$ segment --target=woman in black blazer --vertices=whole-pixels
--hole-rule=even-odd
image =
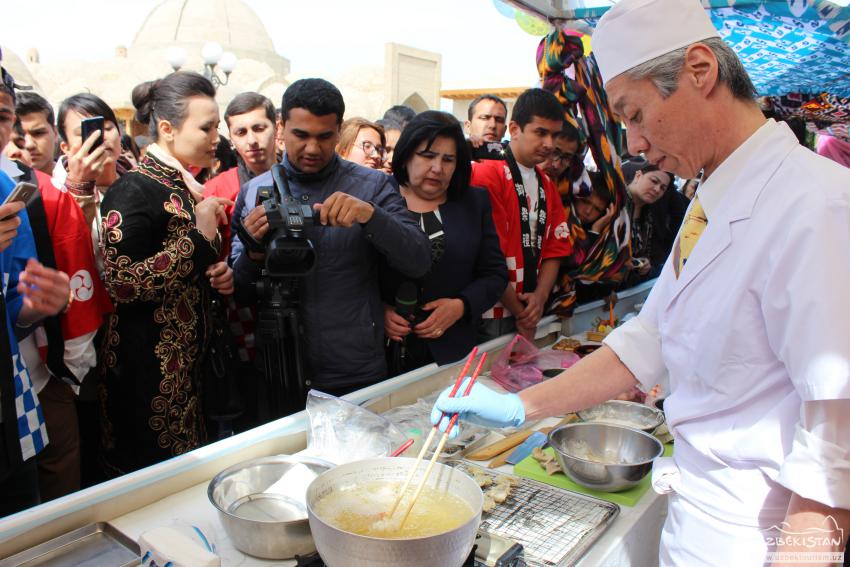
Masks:
[[[481,314],[498,302],[508,283],[506,264],[493,223],[489,196],[486,190],[470,187],[470,153],[459,122],[450,114],[437,111],[426,111],[416,116],[405,128],[395,148],[392,169],[408,208],[431,241],[432,269],[418,281],[408,280],[386,265],[381,276],[385,303],[385,331],[388,338],[390,370],[392,376],[434,362],[441,365],[456,361],[466,356],[475,344],[477,324]]]

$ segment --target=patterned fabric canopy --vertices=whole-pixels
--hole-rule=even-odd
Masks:
[[[850,96],[850,42],[850,9],[830,9],[831,3],[820,3],[833,18],[828,21],[823,19],[817,5],[806,5],[792,0],[788,2],[767,2],[759,6],[749,6],[741,8],[722,8],[711,10],[711,17],[722,38],[733,47],[750,75],[760,95],[780,95],[791,92],[817,92],[826,91],[841,96]],[[841,21],[833,19],[844,11]]]
[[[841,7],[828,0],[714,0],[702,0],[722,38],[734,49],[743,62],[755,85],[759,95],[782,95],[792,92],[820,93],[826,91],[842,97],[850,96],[850,7]],[[609,7],[575,9],[573,16],[593,26]]]

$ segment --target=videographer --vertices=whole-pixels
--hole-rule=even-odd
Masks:
[[[298,313],[303,326],[299,336],[304,345],[305,371],[310,387],[340,395],[379,381],[387,377],[383,346],[383,308],[379,293],[377,268],[379,257],[383,255],[391,266],[411,278],[422,277],[430,268],[430,249],[428,239],[408,212],[393,179],[383,173],[340,159],[335,152],[345,108],[341,94],[335,86],[321,79],[302,79],[289,86],[283,96],[282,109],[283,135],[286,149],[282,162],[282,174],[299,205],[307,205],[317,213],[316,223],[306,218],[303,237],[315,247],[315,264],[311,272],[295,276],[298,282]],[[271,171],[252,180],[241,192],[239,199],[245,203],[242,213],[234,218],[231,259],[238,295],[258,297],[255,284],[261,279],[266,253],[278,238],[270,227],[264,206],[257,206],[260,190],[274,185]]]
[[[500,143],[504,137],[507,130],[507,104],[499,97],[492,94],[484,94],[475,98],[468,107],[468,119],[464,123],[465,132],[471,145],[475,148],[491,142]]]

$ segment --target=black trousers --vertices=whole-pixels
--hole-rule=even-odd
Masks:
[[[9,452],[5,444],[5,436],[0,434],[0,460],[4,461],[0,467],[0,496],[0,518],[19,512],[40,504],[40,499],[37,467],[35,457],[17,465],[9,466],[7,456]],[[4,427],[8,425],[3,423],[0,427]]]

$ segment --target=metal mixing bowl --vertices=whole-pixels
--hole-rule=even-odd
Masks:
[[[344,464],[321,475],[309,487],[307,497],[310,525],[318,551],[323,561],[330,567],[431,567],[435,566],[460,567],[468,557],[474,544],[483,506],[483,494],[477,483],[465,473],[449,466],[437,463],[427,481],[427,486],[440,490],[445,490],[467,502],[473,512],[463,524],[451,531],[426,537],[405,539],[387,539],[354,534],[337,528],[316,514],[314,507],[317,502],[338,490],[376,481],[403,483],[417,459],[399,457],[371,459]],[[425,471],[426,463],[421,463],[413,477],[412,486],[417,486]]]
[[[575,482],[588,488],[605,492],[616,492],[633,487],[651,470],[653,460],[662,455],[664,449],[662,443],[652,435],[632,428],[602,423],[573,423],[556,428],[549,433],[548,440],[564,473]],[[618,464],[609,464],[597,461],[608,461],[610,456],[611,461]]]
[[[656,408],[642,404],[628,401],[611,400],[578,412],[580,419],[586,422],[606,423],[630,427],[651,433],[665,421],[664,413]]]
[[[214,477],[208,487],[208,498],[218,511],[219,517],[228,535],[237,549],[249,555],[266,559],[283,559],[313,553],[316,549],[310,530],[307,511],[303,498],[295,499],[265,491],[296,465],[302,464],[317,476],[334,467],[332,463],[314,458],[279,455],[250,460],[229,467]],[[309,483],[303,486],[305,495]]]

